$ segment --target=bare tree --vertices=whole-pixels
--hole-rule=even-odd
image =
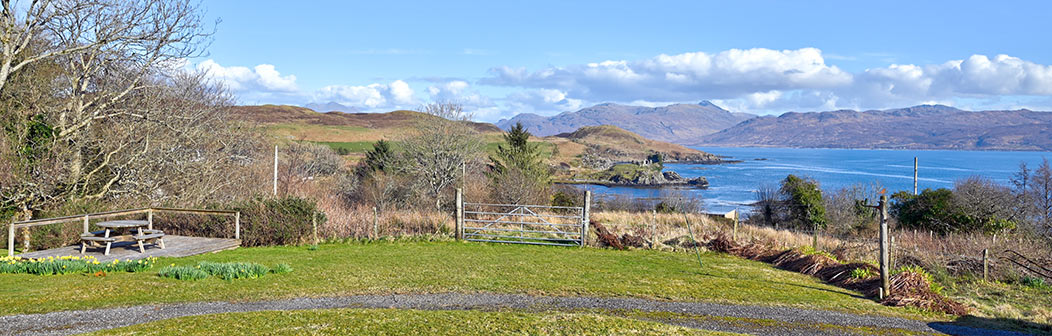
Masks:
[[[761,225],[771,226],[777,229],[780,222],[783,210],[782,204],[779,199],[778,189],[770,185],[760,185],[755,193],[758,201],[754,204],[754,213],[761,221]]]
[[[1052,236],[1052,168],[1047,158],[1044,158],[1040,166],[1034,172],[1031,179],[1030,188],[1038,223],[1043,234]]]
[[[139,55],[144,64],[152,65],[174,59],[193,56],[209,34],[203,29],[200,12],[190,0],[36,0],[22,1],[0,0],[0,53],[0,89],[4,88],[11,74],[15,73],[32,64],[61,57],[71,60],[73,55],[81,55],[78,66],[89,68],[107,61],[119,60],[120,51]]]
[[[33,151],[15,151],[14,183],[0,185],[3,205],[19,208],[28,218],[28,212],[55,200],[85,198],[141,198],[155,202],[186,202],[247,185],[230,174],[230,167],[246,168],[254,163],[259,138],[238,125],[227,122],[224,116],[233,99],[227,92],[198,73],[189,73],[181,69],[181,61],[199,54],[210,35],[201,22],[201,11],[189,0],[43,0],[20,3],[0,0],[4,10],[0,15],[0,42],[4,51],[0,63],[0,95],[15,108],[4,112],[4,119],[32,131],[8,137],[8,147],[21,148],[30,143]],[[31,88],[8,83],[30,83]]]
[[[471,115],[464,112],[461,104],[448,103],[433,103],[424,106],[421,111],[429,116],[422,121],[415,132],[403,141],[405,163],[401,169],[415,178],[427,189],[427,196],[435,198],[435,208],[441,208],[443,192],[455,183],[460,180],[465,165],[480,155],[483,145],[477,133],[469,126]]]
[[[321,176],[330,176],[339,172],[343,165],[343,159],[336,154],[330,147],[320,144],[292,142],[281,152],[282,156],[279,172],[279,184],[282,188],[282,194],[286,195],[296,186]]]

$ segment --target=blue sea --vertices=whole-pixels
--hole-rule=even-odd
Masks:
[[[1025,161],[1031,170],[1036,169],[1045,157],[1052,159],[1052,152],[966,151],[932,150],[892,150],[757,148],[695,147],[693,148],[744,162],[731,164],[713,165],[667,164],[665,169],[677,172],[687,178],[705,176],[711,185],[707,190],[693,189],[677,189],[703,200],[705,211],[716,213],[739,209],[747,211],[756,198],[756,191],[762,184],[776,187],[789,174],[809,177],[818,181],[824,190],[834,190],[858,184],[869,186],[878,185],[890,194],[902,190],[912,191],[914,156],[919,160],[919,189],[952,187],[955,181],[974,175],[984,176],[1006,185],[1013,174],[1018,172],[1020,163]],[[583,186],[598,194],[620,193],[640,198],[661,197],[661,189],[591,186]]]

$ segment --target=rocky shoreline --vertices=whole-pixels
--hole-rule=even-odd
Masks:
[[[683,187],[688,187],[702,189],[708,189],[709,183],[705,177],[685,178],[676,172],[672,171],[665,171],[658,174],[641,175],[631,179],[616,175],[607,180],[576,179],[556,182],[562,184],[583,184],[600,185],[609,187],[614,186],[644,188]]]

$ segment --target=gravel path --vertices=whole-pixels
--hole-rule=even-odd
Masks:
[[[797,329],[801,326],[823,324],[850,327],[892,328],[937,334],[970,335],[1023,335],[1018,333],[971,328],[939,323],[932,323],[892,317],[868,316],[818,310],[702,303],[669,302],[638,299],[575,297],[547,297],[484,293],[470,294],[448,293],[443,294],[374,295],[321,298],[306,298],[253,302],[209,302],[136,306],[130,307],[6,316],[0,317],[1,332],[19,335],[66,335],[120,327],[179,317],[220,313],[339,308],[383,308],[441,310],[481,310],[514,309],[532,311],[583,309],[616,310],[637,310],[647,312],[671,312],[706,316],[776,320],[785,322],[785,326],[764,329],[745,326],[722,319],[714,319],[679,321],[658,321],[696,328],[756,334],[783,335],[799,332],[806,335],[825,334],[844,334],[845,330]]]

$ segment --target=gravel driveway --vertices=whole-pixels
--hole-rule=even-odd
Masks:
[[[442,294],[373,295],[320,298],[305,298],[252,302],[207,302],[176,304],[146,305],[129,307],[5,316],[0,317],[1,332],[19,335],[66,335],[114,328],[178,317],[220,313],[338,308],[384,308],[438,310],[486,310],[507,309],[539,311],[584,309],[682,313],[701,316],[759,319],[781,321],[780,326],[751,326],[729,319],[713,319],[657,321],[695,328],[765,335],[841,335],[847,332],[843,329],[818,328],[818,324],[849,327],[889,328],[936,334],[971,335],[1024,335],[1019,333],[970,328],[941,323],[933,323],[899,318],[859,315],[818,310],[703,303],[672,302],[636,299],[577,297],[556,297],[479,293],[471,294],[447,293]]]

